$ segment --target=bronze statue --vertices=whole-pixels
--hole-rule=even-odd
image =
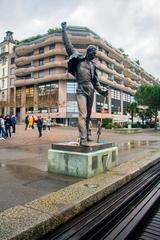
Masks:
[[[86,145],[87,141],[92,141],[89,136],[89,125],[91,113],[93,102],[94,93],[94,89],[96,89],[100,94],[104,96],[108,94],[108,90],[103,90],[98,80],[95,63],[92,61],[95,57],[97,48],[93,45],[89,45],[86,52],[86,55],[84,56],[77,51],[73,46],[69,38],[66,30],[67,26],[67,25],[66,21],[61,24],[62,28],[62,36],[65,48],[67,53],[69,57],[68,66],[68,72],[75,76],[77,81],[78,86],[77,89],[77,101],[79,113],[79,125],[80,145]]]

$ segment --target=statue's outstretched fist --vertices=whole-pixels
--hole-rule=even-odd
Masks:
[[[63,22],[61,23],[62,29],[66,29],[67,25],[67,23],[65,22]]]

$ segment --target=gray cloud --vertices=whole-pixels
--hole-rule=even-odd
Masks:
[[[160,77],[160,65],[159,61],[160,57],[160,33],[159,29],[160,23],[160,0],[116,0],[112,1],[108,0],[103,0],[99,1],[95,0],[47,0],[43,1],[39,0],[26,0],[28,1],[20,0],[1,0],[0,3],[1,10],[0,21],[0,40],[2,40],[6,30],[10,30],[14,31],[14,35],[16,39],[23,39],[32,35],[46,33],[49,27],[59,27],[61,22],[65,20],[71,25],[82,25],[90,28],[117,48],[122,47],[125,51],[133,59],[139,59],[142,67],[147,71],[156,77]]]

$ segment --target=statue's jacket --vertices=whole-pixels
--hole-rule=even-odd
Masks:
[[[74,76],[76,78],[77,82],[77,94],[84,94],[93,97],[94,92],[94,88],[95,89],[101,94],[103,91],[99,82],[96,70],[96,65],[92,60],[88,61],[85,56],[79,53],[73,46],[70,41],[66,32],[67,31],[62,31],[62,35],[65,47],[67,52],[69,56],[68,65],[68,72]]]
[[[76,51],[69,57],[68,64],[68,72],[74,76],[76,77],[78,85],[77,89],[77,93],[83,93],[90,96],[94,94],[94,89],[96,89],[101,95],[102,89],[100,83],[99,83],[97,74],[96,69],[96,64],[92,61],[87,62],[85,56],[81,54]]]

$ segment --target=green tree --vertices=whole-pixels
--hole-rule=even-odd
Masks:
[[[138,104],[146,106],[148,106],[150,110],[152,110],[154,112],[155,122],[155,131],[157,128],[157,120],[158,110],[160,110],[160,85],[156,84],[154,85],[144,85],[140,86],[135,95],[135,98],[138,103]]]
[[[61,28],[49,28],[48,30],[48,34],[59,33],[61,33],[62,29],[61,31]]]
[[[138,112],[138,107],[137,102],[131,102],[133,103],[129,103],[127,107],[127,112],[129,112],[131,116],[131,122],[133,126],[133,119],[134,115]]]

